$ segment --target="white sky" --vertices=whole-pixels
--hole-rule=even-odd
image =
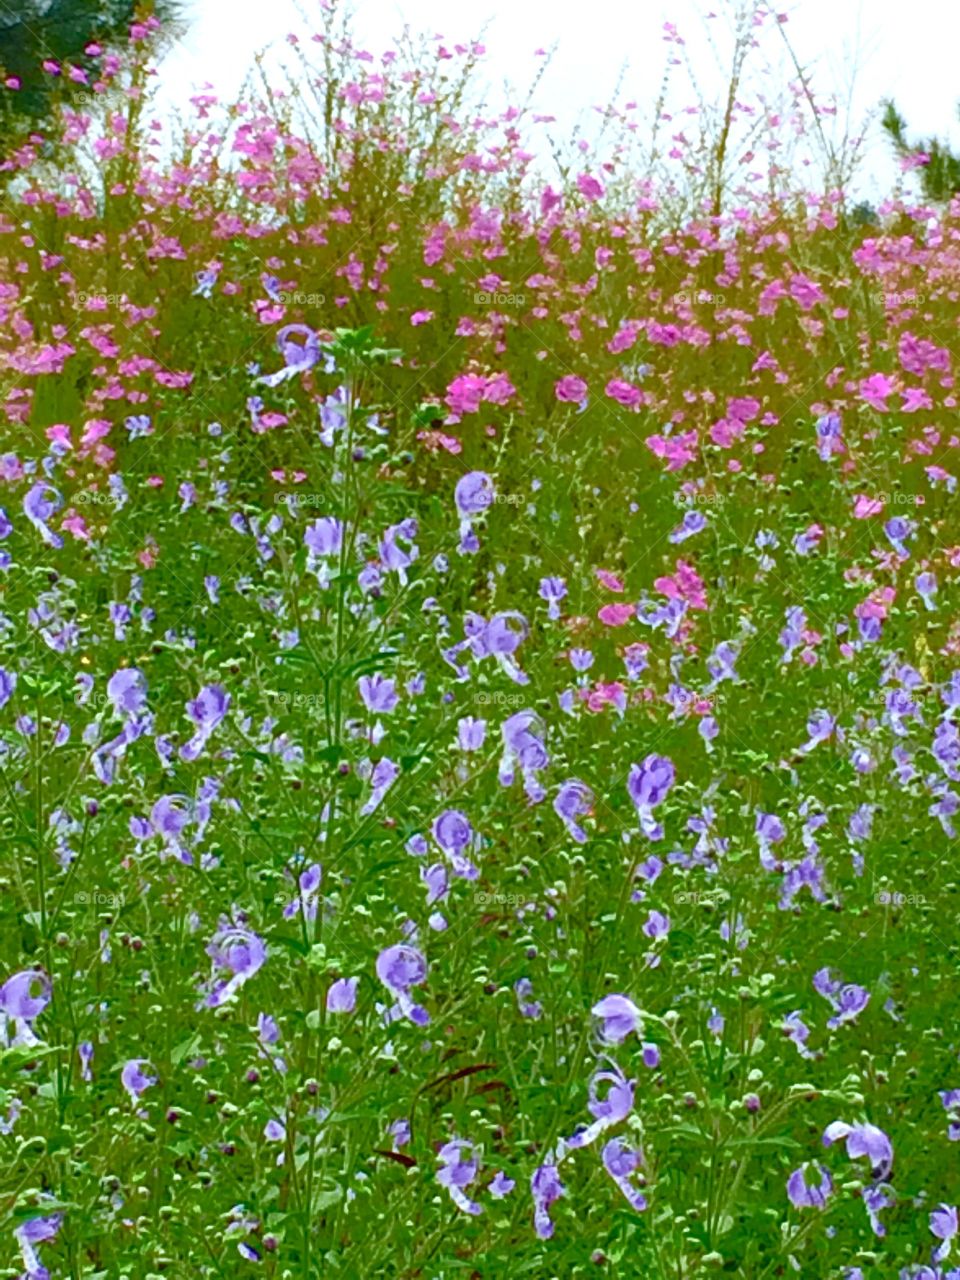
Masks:
[[[449,43],[468,41],[484,29],[490,105],[503,105],[503,82],[525,91],[542,61],[533,55],[536,48],[558,46],[536,96],[536,109],[557,116],[553,132],[567,136],[579,118],[589,130],[593,106],[609,102],[625,63],[620,101],[635,99],[645,107],[657,97],[668,50],[662,39],[663,22],[672,21],[686,39],[706,97],[719,94],[723,82],[703,37],[710,8],[724,14],[723,0],[617,0],[481,0],[460,6],[448,0],[354,0],[354,41],[379,56],[405,25],[429,35],[441,33]],[[960,94],[956,52],[960,35],[960,6],[953,0],[782,0],[774,7],[789,14],[786,30],[819,95],[836,94],[842,108],[852,94],[854,132],[883,96],[892,96],[908,122],[910,138],[939,133],[960,144],[957,104]],[[256,53],[270,45],[279,60],[289,55],[284,38],[291,30],[306,38],[321,25],[313,0],[184,0],[188,31],[162,64],[160,105],[185,104],[191,92],[210,81],[225,98],[236,93]],[[876,125],[870,133],[860,184],[870,196],[888,189],[897,171]],[[753,85],[760,86],[759,67],[784,55],[772,26],[764,37]],[[722,42],[723,17],[708,24]]]

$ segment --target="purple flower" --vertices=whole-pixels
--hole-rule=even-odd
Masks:
[[[123,668],[115,672],[108,682],[106,692],[116,714],[126,719],[137,717],[146,707],[147,683],[145,675],[138,668]]]
[[[664,829],[653,819],[653,809],[665,799],[675,779],[675,767],[668,758],[650,753],[640,765],[635,764],[631,767],[627,783],[628,792],[637,809],[642,831],[651,839],[661,839]]]
[[[454,497],[458,513],[462,518],[483,514],[493,502],[495,495],[494,483],[489,475],[480,471],[473,471],[462,476],[455,487]]]
[[[889,1138],[882,1130],[868,1123],[859,1123],[851,1125],[841,1121],[836,1121],[828,1125],[823,1135],[823,1144],[828,1147],[838,1141],[846,1140],[846,1147],[849,1158],[854,1159],[866,1156],[870,1160],[874,1181],[882,1181],[889,1175],[893,1162],[893,1149]]]
[[[680,524],[670,534],[668,540],[674,544],[679,544],[703,530],[707,525],[707,517],[699,511],[692,509],[686,512]]]
[[[454,494],[455,502],[460,519],[460,538],[459,551],[462,555],[475,553],[479,548],[479,542],[473,529],[473,519],[483,514],[494,500],[495,490],[492,478],[484,472],[476,471],[465,474],[457,483]]]
[[[793,1011],[785,1017],[783,1026],[787,1038],[793,1041],[802,1057],[810,1059],[816,1056],[813,1052],[808,1049],[806,1043],[810,1034],[810,1030],[802,1020],[798,1011]]]
[[[540,596],[548,605],[548,617],[553,620],[559,619],[560,615],[559,602],[567,596],[567,587],[564,579],[557,577],[546,577],[540,580],[538,592]]]
[[[368,712],[372,714],[391,714],[399,704],[399,697],[396,691],[394,680],[377,673],[371,676],[362,676],[358,681],[358,692]]]
[[[517,998],[519,1010],[523,1016],[537,1021],[542,1015],[542,1006],[540,1002],[527,1000],[533,991],[532,982],[525,977],[517,980],[514,984],[514,988]]]
[[[817,710],[809,719],[807,725],[807,731],[809,735],[808,741],[800,747],[799,751],[805,753],[810,751],[816,746],[828,740],[833,734],[836,727],[836,718],[824,710]]]
[[[41,970],[24,970],[13,975],[0,986],[0,1010],[6,1016],[16,1021],[31,1022],[49,1005],[52,994],[52,984],[48,976]]]
[[[316,561],[340,556],[342,547],[344,527],[342,521],[334,517],[320,517],[304,530],[304,542],[308,551],[307,569],[312,572],[316,570]]]
[[[379,544],[379,552],[381,563],[386,570],[397,573],[400,585],[406,585],[408,581],[407,569],[418,557],[419,549],[413,541],[417,534],[418,526],[416,519],[408,518],[386,530]],[[406,543],[405,547],[400,545],[400,538]]]
[[[54,487],[42,481],[37,481],[23,498],[23,510],[31,524],[39,533],[46,544],[58,549],[63,547],[63,538],[50,529],[48,522],[63,507],[63,497]]]
[[[359,981],[357,977],[336,979],[331,985],[327,993],[326,1008],[328,1013],[351,1013],[355,1010],[357,989]]]
[[[314,863],[299,875],[298,880],[299,894],[283,908],[284,919],[290,919],[301,913],[306,921],[312,922],[317,918],[318,898],[322,877],[322,866],[318,863]]]
[[[202,688],[195,699],[186,703],[186,712],[196,727],[196,731],[191,739],[180,748],[180,759],[190,762],[197,759],[202,752],[209,738],[224,719],[230,706],[230,695],[219,685],[210,685]]]
[[[81,1064],[81,1078],[86,1082],[92,1081],[92,1073],[90,1065],[94,1056],[94,1047],[92,1043],[88,1041],[83,1041],[78,1046],[78,1054]]]
[[[217,1008],[224,1004],[252,977],[259,971],[267,957],[267,950],[263,940],[250,929],[222,918],[218,929],[206,950],[213,962],[213,975],[208,985],[209,989],[204,999],[198,1007]]]
[[[479,1170],[479,1159],[474,1155],[475,1146],[466,1140],[454,1139],[443,1146],[437,1154],[442,1166],[437,1175],[438,1182],[447,1189],[455,1205],[464,1212],[476,1216],[482,1212],[482,1207],[466,1195],[465,1188],[474,1181]]]
[[[302,324],[289,324],[280,329],[276,336],[276,345],[285,363],[283,368],[271,374],[258,377],[255,381],[270,387],[275,387],[284,381],[310,369],[319,361],[321,353],[319,339],[313,330]],[[294,335],[302,338],[301,342],[294,341]]]
[[[430,906],[446,897],[449,891],[449,886],[445,864],[437,862],[427,867],[421,867],[420,876],[427,889],[427,905]]]
[[[840,415],[834,412],[830,412],[818,419],[815,425],[817,436],[817,450],[821,461],[829,461],[834,454],[843,454],[844,450],[842,439],[842,424]]]
[[[267,1121],[263,1132],[266,1139],[271,1142],[281,1142],[285,1141],[286,1135],[286,1130],[284,1124],[275,1118],[272,1118]]]
[[[416,948],[407,944],[396,944],[381,951],[376,962],[376,972],[379,979],[398,1002],[388,1014],[388,1020],[393,1020],[398,1011],[419,1026],[428,1025],[430,1020],[428,1012],[412,1000],[410,993],[412,987],[420,985],[426,980],[428,969],[426,960]]]
[[[489,1192],[494,1199],[501,1200],[513,1190],[516,1185],[515,1181],[506,1176],[504,1172],[501,1170],[495,1174],[488,1187]]]
[[[587,833],[576,820],[591,813],[594,799],[593,794],[587,785],[578,779],[571,779],[561,785],[554,800],[554,811],[564,824],[571,838],[580,845],[587,841]]]
[[[918,574],[915,581],[916,590],[923,600],[927,610],[932,611],[936,609],[935,597],[937,593],[937,577],[931,572],[925,571]]]
[[[0,709],[2,709],[10,700],[15,690],[17,682],[17,677],[16,673],[0,668]]]
[[[870,1223],[875,1235],[880,1238],[886,1235],[886,1228],[879,1219],[879,1215],[882,1210],[891,1206],[895,1203],[890,1188],[880,1185],[867,1187],[863,1190],[862,1195]]]
[[[823,1209],[833,1190],[833,1183],[829,1172],[825,1166],[808,1162],[791,1173],[786,1184],[787,1196],[796,1209],[808,1207]],[[819,1172],[819,1182],[807,1180],[811,1174],[815,1177]]]
[[[149,1075],[142,1068],[151,1066],[147,1059],[140,1058],[127,1061],[121,1071],[121,1082],[134,1106],[143,1092],[149,1087],[157,1083],[157,1077]]]
[[[947,1112],[949,1121],[947,1135],[949,1141],[960,1141],[960,1089],[940,1091],[939,1095],[943,1106]]]
[[[370,774],[371,794],[360,810],[360,816],[367,816],[375,812],[394,783],[400,775],[400,768],[389,757],[382,757],[373,767]]]
[[[555,1228],[549,1214],[550,1206],[566,1192],[560,1180],[556,1164],[548,1162],[536,1168],[531,1178],[531,1191],[534,1203],[534,1225],[538,1239],[545,1240],[552,1238]]]
[[[35,1217],[21,1223],[15,1229],[14,1236],[20,1249],[26,1275],[20,1280],[49,1280],[49,1271],[43,1266],[34,1246],[55,1238],[63,1220],[63,1212],[54,1214]]]
[[[631,1177],[643,1163],[642,1150],[629,1148],[618,1138],[612,1138],[605,1145],[602,1152],[602,1161],[605,1169],[635,1211],[641,1212],[647,1209],[647,1200],[640,1190],[632,1185]]]
[[[432,827],[433,838],[448,860],[455,875],[472,881],[479,878],[479,870],[465,855],[465,851],[473,846],[476,842],[472,827],[467,817],[462,811],[450,809],[443,812],[435,820]]]
[[[933,1250],[932,1262],[938,1263],[949,1255],[952,1247],[952,1243],[958,1232],[958,1214],[957,1207],[942,1203],[930,1214],[929,1221],[930,1229],[933,1235],[943,1243]]]
[[[482,749],[486,734],[487,724],[485,720],[472,717],[463,717],[458,723],[458,748],[466,753]]]
[[[641,1010],[627,997],[620,994],[611,994],[606,996],[593,1006],[591,1011],[594,1016],[601,1019],[600,1037],[607,1044],[618,1045],[632,1033],[642,1034],[643,1027]]]
[[[669,936],[670,928],[670,918],[659,911],[651,910],[642,928],[642,932],[653,941]]]
[[[524,709],[507,718],[501,726],[503,750],[499,767],[499,782],[505,787],[513,784],[516,767],[520,768],[528,798],[534,803],[543,799],[545,794],[537,775],[550,763],[545,744],[546,725],[538,713],[530,709]]]
[[[590,1080],[588,1108],[595,1120],[589,1125],[579,1126],[577,1130],[563,1145],[563,1149],[578,1149],[591,1144],[609,1128],[625,1120],[633,1109],[635,1081],[627,1079],[619,1068],[613,1070],[596,1072]],[[601,1097],[599,1091],[601,1085],[609,1085],[605,1095]]]
[[[835,1029],[840,1026],[855,1019],[869,1003],[870,995],[864,988],[856,984],[848,984],[842,987],[833,1003],[836,1014],[827,1021],[828,1028]]]

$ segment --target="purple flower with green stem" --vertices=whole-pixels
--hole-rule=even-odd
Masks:
[[[228,712],[231,700],[230,696],[222,686],[214,684],[203,687],[195,698],[186,704],[186,711],[196,730],[193,736],[180,748],[180,758],[187,762],[195,761],[204,749],[208,740],[223,720]]]
[[[360,980],[356,977],[336,979],[331,985],[327,992],[326,1005],[327,1013],[351,1013],[355,1010],[357,988]]]
[[[823,1145],[828,1147],[839,1141],[845,1141],[848,1157],[852,1159],[867,1157],[871,1165],[872,1176],[875,1181],[883,1181],[888,1177],[893,1165],[893,1149],[889,1137],[880,1129],[867,1122],[861,1122],[851,1125],[842,1121],[834,1121],[824,1130]]]
[[[395,999],[395,1006],[387,1012],[386,1021],[392,1021],[401,1014],[418,1026],[426,1026],[431,1021],[428,1012],[421,1006],[415,1003],[411,995],[412,988],[425,982],[428,971],[427,963],[423,955],[412,945],[401,943],[386,948],[379,953],[376,963],[376,973],[381,982]]]
[[[121,1071],[121,1082],[129,1097],[131,1102],[136,1105],[141,1095],[150,1087],[157,1083],[157,1077],[149,1074],[144,1069],[150,1066],[149,1060],[142,1058],[127,1060]]]
[[[207,953],[213,961],[213,975],[206,987],[206,995],[197,1008],[218,1008],[231,999],[242,986],[259,971],[267,957],[267,947],[258,935],[244,925],[231,922],[223,917],[217,930],[207,948]]]
[[[572,779],[560,785],[553,804],[554,811],[564,824],[569,835],[578,844],[586,843],[588,837],[586,832],[577,820],[591,813],[594,800],[593,794],[588,786],[578,779]]]
[[[643,1164],[643,1154],[641,1150],[627,1147],[620,1138],[613,1137],[605,1145],[602,1152],[602,1162],[606,1171],[635,1211],[644,1212],[649,1204],[640,1189],[633,1185],[633,1177]]]
[[[594,1118],[592,1124],[579,1126],[573,1135],[562,1143],[563,1150],[578,1149],[591,1144],[609,1128],[624,1121],[633,1109],[635,1081],[627,1078],[616,1063],[612,1063],[612,1069],[599,1071],[594,1074],[588,1086],[589,1092],[588,1109]],[[604,1096],[600,1094],[601,1086],[607,1086]]]
[[[567,585],[563,578],[556,577],[544,577],[539,584],[538,595],[548,604],[548,617],[552,620],[560,619],[560,601],[567,596]]]
[[[643,1035],[642,1013],[630,998],[621,994],[611,994],[604,997],[591,1008],[592,1015],[602,1021],[599,1030],[600,1039],[607,1045],[619,1045],[631,1034]]]
[[[442,1167],[437,1174],[437,1181],[447,1189],[454,1204],[462,1211],[471,1215],[479,1215],[483,1211],[482,1206],[467,1195],[465,1189],[476,1179],[480,1166],[475,1147],[471,1142],[459,1139],[453,1139],[442,1146],[437,1155]]]
[[[460,521],[460,539],[459,550],[461,554],[475,553],[479,548],[479,542],[473,527],[473,520],[484,514],[493,502],[495,497],[495,487],[492,479],[486,472],[474,471],[462,476],[455,487],[454,498]]]
[[[958,1214],[957,1207],[942,1202],[930,1215],[929,1219],[930,1231],[942,1243],[934,1249],[931,1260],[935,1263],[939,1263],[951,1253],[953,1241],[958,1232]]]
[[[0,1046],[5,1047],[36,1045],[40,1042],[33,1029],[33,1023],[48,1006],[52,997],[52,982],[45,972],[39,969],[16,972],[0,986]],[[7,1022],[12,1023],[13,1033],[11,1037]]]
[[[534,1222],[535,1232],[540,1240],[550,1240],[554,1234],[555,1226],[550,1216],[550,1209],[557,1199],[565,1194],[565,1189],[560,1181],[558,1169],[550,1155],[546,1162],[536,1169],[531,1178],[531,1191],[534,1203]]]
[[[34,1217],[20,1223],[14,1231],[14,1237],[20,1250],[25,1272],[21,1280],[49,1280],[50,1272],[41,1262],[35,1246],[52,1239],[57,1235],[63,1220],[64,1214],[59,1212]]]
[[[391,714],[399,703],[394,680],[379,673],[361,677],[358,681],[358,692],[369,714]]]
[[[641,764],[632,765],[628,776],[627,785],[628,792],[637,810],[641,829],[649,839],[657,840],[663,837],[663,827],[654,820],[653,811],[666,797],[675,779],[675,769],[672,761],[665,757],[652,753],[645,758]]]
[[[49,522],[63,507],[63,497],[53,486],[39,480],[32,486],[23,499],[23,510],[28,519],[46,544],[56,549],[62,548],[64,544],[62,537],[50,529]]]
[[[814,1208],[823,1209],[833,1191],[833,1184],[829,1171],[824,1165],[809,1162],[802,1165],[791,1173],[786,1184],[787,1197],[796,1208]]]
[[[281,328],[276,334],[276,345],[284,361],[284,366],[279,370],[271,374],[258,377],[255,381],[272,388],[293,377],[314,367],[320,359],[321,351],[319,339],[315,331],[302,324],[290,324]]]

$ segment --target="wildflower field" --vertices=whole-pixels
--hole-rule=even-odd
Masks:
[[[866,217],[827,184],[813,193],[771,162],[779,129],[802,153],[820,119],[801,82],[793,114],[737,102],[726,123],[767,139],[743,152],[705,151],[674,119],[645,167],[628,111],[610,113],[610,134],[545,176],[545,120],[471,105],[477,44],[355,49],[334,20],[290,48],[312,93],[258,83],[232,107],[202,93],[175,139],[150,114],[149,23],[132,29],[129,56],[90,53],[89,98],[5,158],[0,206],[0,1275],[38,1280],[367,1277],[834,1278],[959,1277],[960,1097],[957,828],[960,818],[960,525],[957,518],[960,205],[924,208],[899,195]]]

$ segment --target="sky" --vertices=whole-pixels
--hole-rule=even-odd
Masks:
[[[460,4],[445,0],[354,0],[354,41],[378,56],[405,27],[428,35],[441,34],[450,42],[467,41],[481,34],[488,52],[485,67],[491,106],[505,103],[504,83],[525,91],[544,61],[534,51],[556,46],[535,98],[536,109],[558,117],[553,131],[564,137],[579,123],[588,137],[596,115],[590,108],[610,101],[620,81],[620,100],[655,101],[669,50],[663,40],[663,24],[672,21],[686,41],[704,97],[718,99],[726,83],[704,36],[713,30],[722,48],[725,0],[713,0],[714,19],[709,0],[486,0]],[[956,53],[960,31],[960,7],[947,0],[781,0],[776,10],[787,15],[785,30],[818,95],[836,94],[842,117],[849,103],[852,133],[857,133],[883,97],[893,97],[908,123],[911,138],[940,133],[960,147],[959,94]],[[284,36],[293,31],[306,38],[321,25],[315,0],[183,0],[188,29],[164,60],[161,70],[160,110],[186,104],[191,93],[210,82],[227,99],[237,92],[257,53],[268,48],[275,63],[290,62]],[[875,122],[868,135],[859,187],[871,197],[888,190],[898,172]],[[785,50],[771,29],[747,82],[749,87],[767,87],[789,74]]]

